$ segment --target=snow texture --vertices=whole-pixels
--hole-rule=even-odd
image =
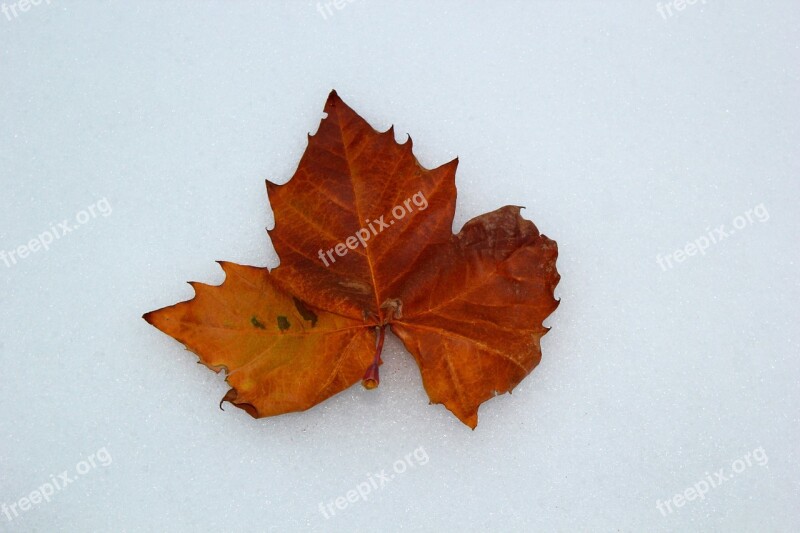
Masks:
[[[799,251],[800,6],[795,1],[435,2],[344,1],[304,2],[6,0],[0,18],[0,282],[0,506],[1,531],[439,531],[799,531]],[[275,267],[279,261],[264,229],[273,223],[263,180],[288,181],[322,115],[324,100],[332,88],[377,129],[412,135],[417,158],[429,168],[459,157],[456,230],[472,217],[507,204],[526,206],[522,213],[559,244],[560,307],[547,321],[543,362],[516,390],[485,403],[474,433],[440,406],[429,406],[414,362],[395,337],[387,340],[380,388],[370,392],[357,385],[307,412],[256,421],[238,408],[217,409],[227,385],[178,343],[142,321],[142,313],[192,297],[187,279],[219,284],[224,276],[215,259]]]

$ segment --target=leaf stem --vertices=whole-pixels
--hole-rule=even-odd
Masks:
[[[373,361],[366,371],[362,379],[362,384],[366,389],[371,390],[377,387],[380,381],[379,374],[379,367],[381,360],[380,358],[384,342],[386,325],[376,326],[377,341]]]

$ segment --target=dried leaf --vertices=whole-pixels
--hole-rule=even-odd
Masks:
[[[260,417],[307,409],[361,380],[368,389],[377,386],[381,347],[387,325],[403,342],[421,369],[423,383],[432,403],[442,403],[464,423],[475,428],[479,404],[516,386],[541,361],[540,340],[547,330],[541,323],[558,305],[552,294],[559,278],[556,268],[557,246],[520,215],[520,207],[507,206],[470,220],[456,236],[452,234],[457,159],[432,170],[423,169],[412,154],[412,140],[398,145],[392,129],[379,134],[332,91],[325,106],[326,117],[309,144],[292,179],[285,185],[266,184],[275,216],[275,227],[269,233],[282,264],[273,270],[222,263],[227,279],[218,288],[193,282],[195,299],[146,314],[144,319],[190,348],[212,370],[226,369],[231,390],[224,399]]]

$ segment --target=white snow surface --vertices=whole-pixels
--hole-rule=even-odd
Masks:
[[[0,18],[0,252],[0,369],[0,531],[221,531],[477,531],[800,531],[800,424],[799,296],[800,3],[704,0],[584,2],[343,1],[307,2],[6,0]],[[241,409],[217,407],[228,386],[174,340],[142,321],[143,313],[193,297],[188,279],[219,285],[224,276],[215,259],[262,266],[280,263],[264,229],[274,223],[263,180],[285,183],[294,171],[331,88],[381,132],[394,123],[398,141],[412,135],[416,157],[429,169],[459,157],[456,231],[472,217],[511,203],[559,245],[560,306],[546,322],[542,364],[513,391],[483,404],[477,429],[472,432],[440,405],[429,405],[414,361],[394,336],[386,341],[381,387],[370,392],[357,385],[306,412],[255,421]],[[65,219],[76,229],[40,247]],[[72,483],[58,485],[64,471]]]

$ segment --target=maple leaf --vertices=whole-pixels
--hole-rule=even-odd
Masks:
[[[224,370],[231,389],[223,398],[258,418],[307,409],[360,381],[367,389],[378,386],[380,358],[386,327],[395,333],[417,361],[430,402],[443,404],[464,423],[474,429],[480,404],[496,395],[511,391],[541,360],[540,338],[548,331],[541,323],[559,305],[552,295],[560,277],[556,270],[557,245],[520,214],[520,207],[507,206],[468,221],[458,234],[451,233],[456,200],[455,175],[458,159],[428,171],[413,156],[411,139],[397,144],[393,129],[378,133],[333,92],[328,97],[318,132],[313,135],[293,177],[284,186],[266,182],[276,226],[268,231],[281,262],[274,270],[220,262],[227,278],[219,287],[191,282],[197,295],[191,300],[148,313],[145,320],[182,343],[214,371]]]

